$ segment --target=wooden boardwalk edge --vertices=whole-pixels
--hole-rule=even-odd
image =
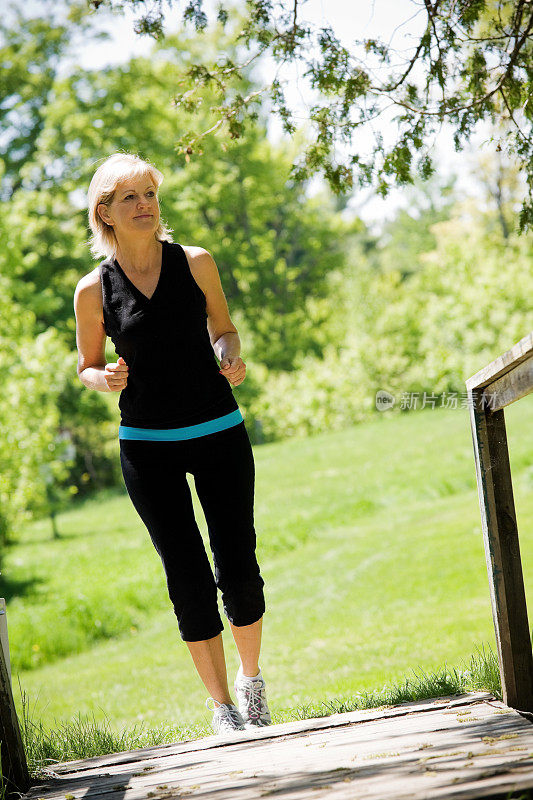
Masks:
[[[200,800],[256,800],[274,793],[282,800],[308,800],[327,795],[338,800],[454,800],[501,797],[500,792],[533,787],[533,725],[527,715],[505,705],[490,693],[478,691],[276,724],[254,731],[244,731],[144,748],[52,765],[21,800],[61,800],[70,797],[76,800],[177,800],[192,795]]]
[[[326,728],[432,710],[468,704],[486,700],[499,701],[489,692],[468,692],[460,695],[452,695],[431,699],[405,702],[392,706],[381,706],[374,708],[332,714],[326,716],[274,724],[261,729],[223,736],[212,735],[196,739],[179,741],[161,745],[157,745],[82,759],[54,764],[51,770],[59,774],[66,774],[74,771],[78,772],[100,766],[109,766],[147,757],[159,757],[223,746],[237,742],[249,741],[297,734],[304,731]]]
[[[297,735],[303,732],[402,716],[409,714],[467,705],[481,701],[494,701],[500,708],[507,708],[490,693],[478,691],[423,700],[403,702],[399,704],[332,714],[327,716],[274,724],[255,731],[246,731],[220,736],[212,735],[196,739],[173,742],[165,745],[157,745],[82,759],[57,763],[50,767],[49,774],[65,775],[74,772],[78,773],[100,767],[117,765],[147,758],[155,758],[213,748],[260,739],[268,739],[283,736]]]

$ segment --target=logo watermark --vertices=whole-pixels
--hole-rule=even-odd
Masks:
[[[401,409],[422,409],[427,407],[436,408],[470,408],[472,405],[472,396],[467,392],[443,392],[439,394],[423,391],[425,392],[402,392],[399,399],[398,406]],[[385,390],[381,389],[376,392],[375,399],[375,403],[377,411],[384,411],[394,406],[396,402],[396,397],[392,394]],[[489,395],[484,397],[484,408],[493,408],[495,404],[495,395]]]
[[[385,390],[378,390],[376,393],[376,397],[375,401],[377,410],[383,411],[393,407],[395,400],[394,396]]]

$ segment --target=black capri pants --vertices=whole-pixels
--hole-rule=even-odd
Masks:
[[[217,602],[217,587],[221,590],[224,612],[234,626],[249,625],[260,619],[265,610],[264,583],[256,557],[256,535],[254,525],[254,499],[255,467],[252,448],[245,425],[242,421],[232,427],[190,439],[165,441],[119,439],[121,466],[126,488],[134,506],[146,527],[165,570],[169,596],[173,606],[182,640],[197,641],[216,637],[224,628]],[[193,475],[195,488],[205,515],[215,570],[214,577],[194,514],[190,488],[186,476],[187,471]]]

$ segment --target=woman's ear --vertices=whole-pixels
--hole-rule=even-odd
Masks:
[[[105,223],[110,225],[114,224],[110,221],[107,207],[105,203],[99,203],[97,206],[97,212]]]

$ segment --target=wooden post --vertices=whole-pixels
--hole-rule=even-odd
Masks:
[[[6,603],[4,598],[0,598],[0,644],[3,650],[4,659],[6,664],[8,674],[10,678],[11,686],[12,686],[11,670],[9,648],[9,644],[7,624]]]
[[[487,395],[481,388],[468,391],[478,490],[486,560],[504,703],[518,710],[533,712],[533,658],[527,613],[506,432],[503,407],[493,412],[487,405]]]
[[[6,637],[0,635],[1,644],[0,649],[0,716],[1,764],[3,780],[6,785],[6,794],[9,798],[15,790],[24,794],[30,787],[29,773],[12,693],[10,671],[6,662],[10,658],[5,656],[4,645],[4,640],[7,640],[7,628],[5,624],[6,632]],[[4,619],[2,623],[6,624],[5,600],[0,598],[2,606]]]

